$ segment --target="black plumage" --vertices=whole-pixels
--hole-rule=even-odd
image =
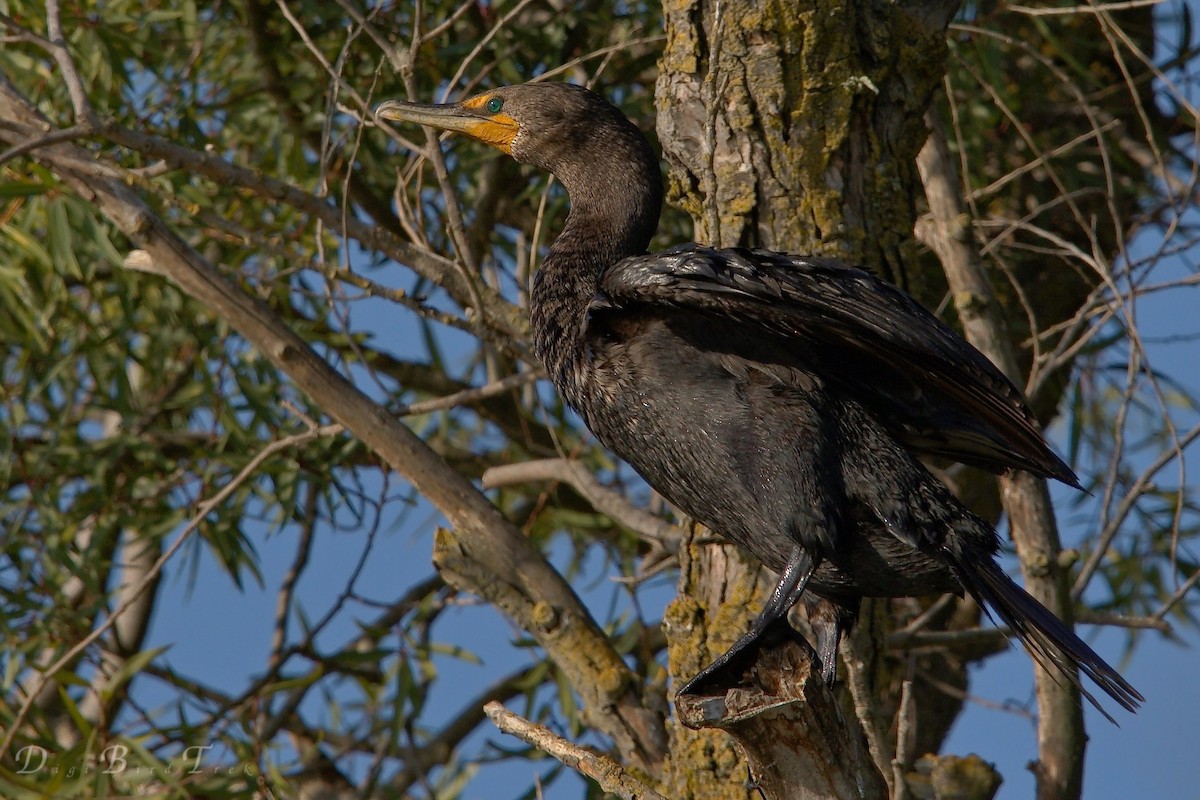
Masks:
[[[1016,468],[1079,487],[1075,474],[1046,444],[1020,393],[984,356],[899,289],[834,259],[686,245],[646,256],[662,205],[659,166],[644,135],[614,107],[588,89],[544,82],[496,89],[456,104],[431,107],[392,100],[378,107],[377,118],[409,121],[466,133],[556,175],[570,195],[571,213],[536,276],[530,302],[535,348],[558,390],[597,437],[673,504],[750,552],[782,577],[763,612],[730,651],[683,688],[700,693],[713,675],[765,635],[792,635],[785,612],[802,597],[809,605],[823,676],[833,681],[837,644],[864,596],[894,597],[965,591],[992,608],[1041,662],[1056,664],[1067,679],[1079,684],[1078,669],[1126,709],[1135,710],[1142,696],[1072,631],[1011,580],[994,561],[1001,542],[991,526],[968,510],[918,461],[918,454],[946,457],[999,472]]]

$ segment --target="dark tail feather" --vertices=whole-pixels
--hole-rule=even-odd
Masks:
[[[1081,672],[1125,709],[1134,712],[1144,700],[1143,696],[1058,618],[1012,580],[990,557],[971,561],[949,554],[968,593],[982,606],[984,602],[1019,637],[1034,660],[1049,671],[1051,665],[1078,689],[1110,722],[1117,723],[1081,685],[1077,673]]]

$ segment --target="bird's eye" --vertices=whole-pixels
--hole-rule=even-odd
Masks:
[[[495,114],[501,110],[503,106],[503,100],[499,97],[491,97],[486,103],[485,107],[488,113]]]

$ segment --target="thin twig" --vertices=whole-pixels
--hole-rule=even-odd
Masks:
[[[11,35],[0,37],[0,42],[5,44],[21,42],[35,45],[49,53],[53,53],[53,44],[44,37],[23,26],[8,14],[0,13],[0,23],[6,30],[13,31]]]
[[[624,496],[601,483],[593,474],[575,460],[561,458],[538,460],[490,468],[484,472],[481,483],[487,489],[518,483],[551,480],[568,484],[587,500],[596,510],[608,516],[618,523],[671,552],[676,552],[683,535],[683,530],[631,504]]]
[[[546,375],[539,369],[514,374],[478,387],[473,387],[445,396],[415,403],[395,409],[393,413],[400,417],[418,415],[473,404],[483,400],[535,382]]]
[[[909,794],[905,771],[911,757],[909,743],[913,718],[915,714],[915,707],[912,696],[912,681],[907,679],[902,682],[901,697],[897,720],[896,755],[892,762],[893,774],[892,787],[893,791],[892,800],[908,800]]]
[[[85,123],[54,131],[14,146],[0,154],[0,165],[42,147],[87,136],[94,132],[94,127]]]
[[[1176,447],[1160,454],[1138,477],[1132,486],[1126,491],[1123,499],[1104,528],[1097,537],[1091,553],[1078,574],[1072,588],[1072,598],[1079,599],[1128,516],[1144,493],[1152,488],[1154,476],[1162,469],[1180,456],[1183,450],[1200,437],[1200,425],[1199,423],[1180,437]]]
[[[87,96],[82,79],[67,47],[61,24],[60,8],[57,0],[47,0],[45,4],[47,16],[47,29],[48,39],[52,46],[52,54],[62,73],[62,77],[70,97],[78,126],[96,127],[96,119]]]
[[[869,754],[890,795],[895,791],[894,783],[895,777],[891,768],[895,755],[888,738],[888,733],[878,694],[875,690],[873,675],[879,654],[879,643],[866,626],[860,624],[859,628],[843,639],[841,653],[846,675],[846,684],[851,698],[854,711],[866,741]]]
[[[595,780],[603,790],[626,800],[667,800],[663,796],[626,771],[609,757],[577,745],[532,722],[509,711],[501,703],[493,701],[486,704],[484,710],[488,717],[500,730],[515,736],[555,758],[567,766]]]
[[[462,4],[455,9],[445,20],[421,35],[421,40],[428,41],[439,36],[453,25],[467,10],[478,7],[478,0],[465,0]],[[413,15],[419,19],[420,15]]]
[[[1148,616],[1135,616],[1131,615],[1096,611],[1088,609],[1084,609],[1077,614],[1077,622],[1084,624],[1132,629],[1153,629],[1169,635],[1173,629],[1172,625],[1159,617],[1158,613]]]
[[[919,675],[920,679],[934,688],[953,698],[978,705],[984,708],[1009,713],[1032,722],[1036,720],[1036,715],[1023,706],[1008,702],[997,702],[969,693],[938,678],[926,671],[920,671]]]
[[[921,631],[951,603],[955,601],[956,595],[947,592],[901,629],[894,631],[890,638],[897,640],[903,637],[911,636]]]
[[[1042,16],[1075,15],[1083,13],[1099,14],[1111,11],[1117,11],[1161,5],[1166,0],[1121,0],[1120,2],[1085,4],[1071,6],[1051,7],[1032,7],[1021,5],[1008,4],[1004,8],[1009,11],[1015,12],[1030,16]]]
[[[1180,585],[1172,597],[1165,602],[1154,614],[1153,617],[1161,619],[1194,587],[1200,582],[1200,570],[1196,570],[1189,579]]]
[[[1010,629],[1005,626],[997,627],[976,627],[959,630],[937,630],[899,636],[895,633],[889,634],[885,643],[890,651],[907,651],[927,649],[965,649],[974,650],[990,647],[1000,651],[1006,647],[1012,634]]]
[[[627,53],[630,49],[642,45],[655,44],[665,41],[665,36],[661,34],[655,34],[642,37],[625,39],[619,42],[596,49],[557,66],[538,75],[529,82],[533,83],[552,79],[563,73],[568,71],[579,65],[600,57],[606,58],[618,52]],[[631,34],[639,30],[635,27]]]
[[[490,41],[503,30],[510,20],[519,14],[532,0],[521,0],[515,6],[506,12],[461,61],[452,77],[446,84],[440,102],[447,102],[449,96],[462,79],[469,66]]]
[[[319,498],[319,487],[310,481],[306,488],[305,517],[301,525],[300,536],[296,546],[296,552],[291,565],[283,577],[277,597],[275,617],[271,645],[268,657],[268,670],[277,670],[282,663],[284,648],[287,640],[288,622],[291,615],[295,590],[301,576],[309,563],[316,527],[316,504]],[[260,741],[269,741],[264,734],[268,719],[269,704],[262,704],[257,725],[257,733]]]

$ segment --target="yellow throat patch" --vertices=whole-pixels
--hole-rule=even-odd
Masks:
[[[476,139],[492,146],[511,156],[511,144],[520,130],[517,121],[509,115],[502,113],[496,113],[480,121],[466,133]],[[463,103],[463,107],[474,110],[482,108],[491,97],[485,94],[471,99]]]

